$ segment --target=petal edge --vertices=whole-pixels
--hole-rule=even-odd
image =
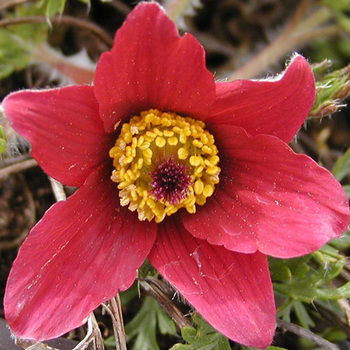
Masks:
[[[215,85],[213,76],[207,69],[205,63],[205,53],[203,48],[193,36],[189,34],[180,37],[175,25],[165,14],[163,10],[158,4],[142,2],[134,8],[116,34],[112,51],[103,54],[98,62],[94,80],[96,97],[100,103],[100,113],[105,125],[106,130],[113,130],[114,125],[123,118],[127,118],[144,110],[155,109],[185,114],[193,117],[204,118],[215,98]]]
[[[262,253],[248,254],[243,254],[231,252],[222,247],[212,246],[204,241],[193,238],[174,218],[162,224],[154,247],[149,256],[150,262],[188,301],[212,326],[229,338],[245,345],[257,347],[266,347],[272,342],[275,326],[275,305],[266,257]]]
[[[210,116],[205,121],[209,124],[229,124],[242,127],[252,136],[260,134],[267,134],[275,136],[288,143],[294,136],[304,121],[313,104],[315,93],[315,89],[314,78],[308,63],[303,57],[298,55],[291,62],[283,74],[274,79],[260,80],[238,80],[231,82],[216,83],[216,90],[217,98],[210,112]]]
[[[317,249],[329,240],[338,236],[345,231],[349,222],[349,206],[348,201],[340,185],[327,170],[319,166],[310,158],[304,155],[294,153],[289,146],[277,138],[269,135],[248,136],[243,129],[227,125],[216,126],[216,131],[221,137],[219,148],[226,158],[222,159],[220,181],[214,194],[203,207],[199,207],[195,215],[184,213],[181,216],[184,225],[189,232],[199,239],[206,239],[210,244],[223,245],[229,250],[245,253],[252,253],[258,250],[265,254],[282,258],[289,258],[307,254]]]
[[[48,175],[67,185],[74,186],[81,186],[90,173],[108,157],[108,151],[110,147],[110,136],[105,133],[98,111],[98,105],[93,93],[93,86],[80,85],[39,91],[31,90],[15,92],[6,97],[2,104],[5,114],[10,121],[14,129],[22,135],[30,142],[32,147],[31,154]]]
[[[111,298],[120,290],[124,290],[132,284],[136,276],[136,270],[147,256],[154,242],[156,233],[155,227],[139,221],[136,215],[125,208],[120,208],[118,196],[111,192],[117,187],[108,178],[101,176],[105,169],[100,169],[89,177],[86,183],[65,201],[58,202],[48,210],[41,221],[34,227],[21,247],[13,266],[7,283],[4,301],[5,315],[11,329],[16,336],[39,341],[57,337],[85,323],[88,314],[101,303]]]

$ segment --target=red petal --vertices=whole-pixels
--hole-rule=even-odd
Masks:
[[[268,134],[276,136],[287,142],[291,140],[305,119],[313,103],[315,93],[314,80],[313,75],[307,62],[302,56],[296,56],[281,77],[277,80],[254,81],[246,80],[237,80],[232,82],[216,83],[216,90],[217,98],[210,112],[211,117],[206,120],[206,123],[225,124],[229,124],[243,127],[251,135],[264,134]]]
[[[209,106],[214,102],[215,94],[215,83],[212,75],[205,67],[205,52],[195,38],[188,34],[180,38],[173,22],[167,17],[160,6],[155,3],[141,3],[129,14],[122,27],[117,32],[112,51],[102,55],[98,63],[95,75],[95,93],[100,105],[100,111],[107,130],[113,130],[114,125],[122,118],[152,108],[186,114],[194,117],[207,115]]]
[[[136,270],[147,256],[154,242],[156,234],[155,226],[139,221],[136,214],[119,206],[116,186],[99,171],[91,175],[83,186],[66,201],[57,203],[47,211],[43,218],[32,230],[20,250],[9,277],[4,301],[6,318],[14,334],[18,337],[37,340],[43,340],[56,337],[84,323],[89,313],[101,303],[113,297],[118,291],[127,289],[133,282],[136,276]]]
[[[271,343],[275,326],[275,309],[272,288],[268,270],[266,257],[260,253],[250,254],[242,254],[229,251],[222,247],[212,246],[206,242],[194,238],[178,223],[171,219],[161,224],[156,243],[149,257],[151,263],[188,301],[214,328],[229,338],[245,345],[257,347],[265,347]]]
[[[349,222],[349,208],[348,201],[340,185],[326,169],[320,167],[311,159],[305,155],[295,154],[285,143],[274,137],[267,135],[260,135],[250,138],[243,129],[221,125],[220,130],[220,139],[222,143],[219,147],[220,151],[222,172],[220,176],[220,182],[214,194],[203,207],[199,207],[195,215],[183,215],[184,226],[196,237],[206,239],[212,244],[222,245],[231,250],[246,253],[251,253],[257,250],[276,257],[289,258],[309,253],[317,249],[329,240],[345,231]]]
[[[66,185],[79,186],[84,182],[93,169],[108,157],[108,151],[110,147],[109,137],[104,131],[98,110],[98,106],[91,86],[71,86],[62,88],[42,91],[22,91],[11,94],[2,103],[5,113],[15,130],[26,138],[32,145],[32,155],[49,175]]]

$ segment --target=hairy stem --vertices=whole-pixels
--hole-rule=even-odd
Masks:
[[[126,339],[124,325],[120,298],[118,294],[107,303],[109,304],[102,304],[103,307],[111,317],[112,321],[116,345],[116,350],[127,350],[126,343]]]
[[[71,350],[83,350],[87,349],[90,343],[94,343],[94,349],[97,350],[104,350],[104,345],[102,336],[95,317],[92,311],[89,316],[88,323],[88,330],[86,335],[84,339],[75,347]]]
[[[173,302],[170,301],[165,291],[166,287],[164,283],[154,278],[149,277],[144,280],[140,280],[139,282],[141,286],[145,291],[149,295],[156,299],[160,305],[173,320],[177,325],[181,328],[185,326],[192,326],[190,322],[186,319],[182,313],[176,306]]]

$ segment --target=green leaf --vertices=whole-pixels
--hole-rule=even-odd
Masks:
[[[159,313],[158,311],[157,315],[158,327],[160,334],[164,335],[168,334],[172,335],[176,334],[176,328],[175,324],[169,317],[161,308]]]
[[[6,141],[6,137],[4,129],[0,124],[0,154],[1,154],[5,151],[7,142]]]
[[[131,287],[130,287],[125,291],[119,293],[120,298],[122,306],[123,306],[127,305],[130,301],[137,297],[139,293],[137,284],[139,283],[136,280],[132,285]]]
[[[316,95],[314,103],[309,115],[311,117],[322,117],[326,115],[329,115],[339,110],[340,107],[344,106],[342,103],[350,93],[350,66],[347,66],[341,69],[330,72],[327,71],[330,69],[330,60],[325,60],[320,63],[314,64],[312,66],[316,81]]]
[[[28,53],[21,44],[22,40],[8,30],[6,29],[0,29],[0,80],[8,76],[14,72],[12,71],[18,70],[24,68],[28,64],[29,60],[29,55]]]
[[[66,1],[67,0],[41,0],[39,7],[45,10],[45,13],[47,17],[51,17],[56,15],[57,14],[61,14],[63,13]]]
[[[350,4],[349,0],[336,0],[338,1],[330,0],[320,0],[321,3],[327,6],[333,6],[331,7],[340,10],[350,10]]]
[[[303,327],[308,329],[315,326],[315,324],[309,315],[303,303],[299,301],[293,301],[293,306],[294,310],[299,322]]]
[[[287,322],[291,322],[291,313],[293,309],[293,303],[294,301],[290,299],[287,299],[282,305],[278,307],[277,312],[277,317]]]
[[[333,283],[329,283],[339,275],[345,264],[346,258],[338,249],[347,249],[350,245],[350,232],[348,231],[340,238],[334,239],[320,248],[318,251],[301,258],[287,260],[270,258],[269,263],[274,289],[278,296],[279,304],[277,311],[277,316],[286,321],[291,322],[291,313],[298,319],[298,323],[305,328],[309,328],[315,326],[315,321],[314,306],[305,305],[312,303],[316,304],[316,310],[318,304],[332,313],[342,318],[344,317],[344,310],[340,308],[336,300],[350,298],[350,282],[338,287]],[[288,273],[284,272],[288,269]]]
[[[335,17],[338,22],[346,31],[350,32],[350,19],[348,15],[348,13],[350,10],[350,2],[347,0],[336,0],[338,1],[330,0],[321,0],[321,3],[327,6],[333,13]]]
[[[44,9],[46,17],[51,17],[56,15],[58,14],[62,14],[64,10],[65,6],[67,0],[41,0],[39,4],[40,8]],[[81,2],[90,6],[91,2],[91,0],[78,0]],[[101,2],[105,2],[107,0],[100,0]]]
[[[150,276],[157,276],[158,274],[158,273],[149,262],[147,259],[146,259],[142,265],[138,270],[138,279],[143,280],[147,277]]]
[[[315,307],[316,311],[319,306],[326,310],[327,310],[335,315],[339,316],[341,318],[345,316],[344,314],[344,310],[339,304],[337,300],[323,300],[319,299],[314,302],[314,309]]]
[[[292,312],[296,316],[299,322],[303,327],[308,328],[314,326],[314,321],[309,312],[309,308],[303,303],[309,303],[323,300],[327,300],[330,305],[337,305],[330,302],[342,298],[348,298],[350,290],[350,282],[338,288],[328,283],[338,276],[342,269],[345,263],[345,259],[336,248],[337,241],[333,240],[330,244],[326,244],[317,251],[305,257],[287,260],[275,259],[269,259],[269,263],[275,292],[282,298],[282,304],[278,307],[277,315],[286,321],[290,322]],[[287,266],[291,275],[282,274],[278,272],[280,268],[283,272]],[[338,310],[331,310],[331,312],[338,313]]]
[[[322,336],[327,340],[334,343],[338,343],[347,339],[346,335],[340,330],[336,327],[327,327],[323,332]]]
[[[103,341],[105,347],[110,348],[115,348],[116,346],[116,342],[114,336],[111,336],[107,338]]]
[[[14,71],[15,70],[13,65],[11,64],[9,64],[1,63],[1,56],[0,59],[0,80],[5,78],[11,75]],[[0,49],[0,56],[1,54],[1,47]]]
[[[307,263],[311,258],[311,255],[307,255],[299,258],[289,259],[283,260],[285,259],[269,258],[269,267],[271,275],[273,281],[289,281],[293,278],[303,278],[310,269]]]
[[[156,300],[151,297],[147,296],[144,300],[141,308],[134,318],[126,325],[125,329],[128,343],[129,341],[134,340],[133,346],[130,348],[137,350],[159,350],[159,347],[157,343],[157,326],[160,333],[163,334],[169,334],[173,335],[176,334],[176,327],[174,323],[167,315],[163,309],[159,305]]]
[[[188,344],[177,344],[173,346],[170,350],[231,350],[228,339],[219,333],[218,333],[206,322],[197,314],[194,314],[192,318],[193,322],[198,327],[183,327],[181,330],[181,334],[183,338]]]
[[[335,177],[338,181],[342,181],[346,176],[350,174],[350,147],[343,155],[338,158],[335,164],[332,172]]]
[[[344,184],[343,189],[348,199],[350,199],[350,185],[345,185]]]
[[[344,250],[348,249],[349,246],[350,248],[350,228],[342,234],[339,238],[332,239],[332,240],[328,242],[327,246],[332,246],[339,250]]]
[[[350,298],[350,282],[347,282],[347,283],[340,287],[336,289],[339,294],[342,298]]]
[[[48,31],[48,27],[47,23],[29,23],[27,24],[16,25],[10,27],[11,32],[21,38],[27,40],[31,43],[36,43],[40,44],[46,40]],[[15,12],[14,17],[20,17],[41,15],[45,15],[43,9],[39,8],[33,4],[32,5],[24,4],[26,5],[16,7],[16,11]]]
[[[7,144],[5,140],[1,139],[0,140],[0,154],[4,153],[5,149],[6,151],[6,146]]]
[[[25,24],[10,26],[9,27],[0,29],[0,79],[7,77],[15,71],[22,69],[28,65],[31,61],[31,54],[35,49],[37,45],[42,43],[46,40],[48,28],[47,24],[34,23],[30,24]],[[29,16],[34,15],[41,15],[40,9],[33,5],[25,4],[27,6],[17,6],[14,13],[12,13],[8,16],[6,18]]]
[[[6,140],[6,136],[5,131],[3,127],[3,126],[0,125],[0,139],[2,139]]]

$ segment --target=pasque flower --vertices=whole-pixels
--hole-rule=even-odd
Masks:
[[[93,86],[79,85],[41,91],[22,91],[11,94],[3,102],[4,111],[15,129],[31,142],[33,156],[47,174],[67,185],[79,187],[71,197],[52,206],[32,230],[20,249],[9,276],[4,303],[6,318],[14,334],[19,337],[40,340],[56,337],[84,323],[90,311],[133,283],[137,270],[146,258],[212,326],[229,338],[249,346],[264,347],[271,343],[275,326],[275,306],[266,255],[282,258],[296,257],[313,251],[346,229],[349,218],[348,202],[340,186],[329,172],[304,155],[296,154],[287,145],[305,119],[314,99],[314,80],[308,64],[302,56],[295,56],[284,73],[275,79],[256,81],[243,80],[215,83],[213,76],[206,68],[203,47],[190,35],[179,36],[175,26],[156,3],[141,3],[132,11],[116,34],[113,49],[103,54],[98,62]]]

